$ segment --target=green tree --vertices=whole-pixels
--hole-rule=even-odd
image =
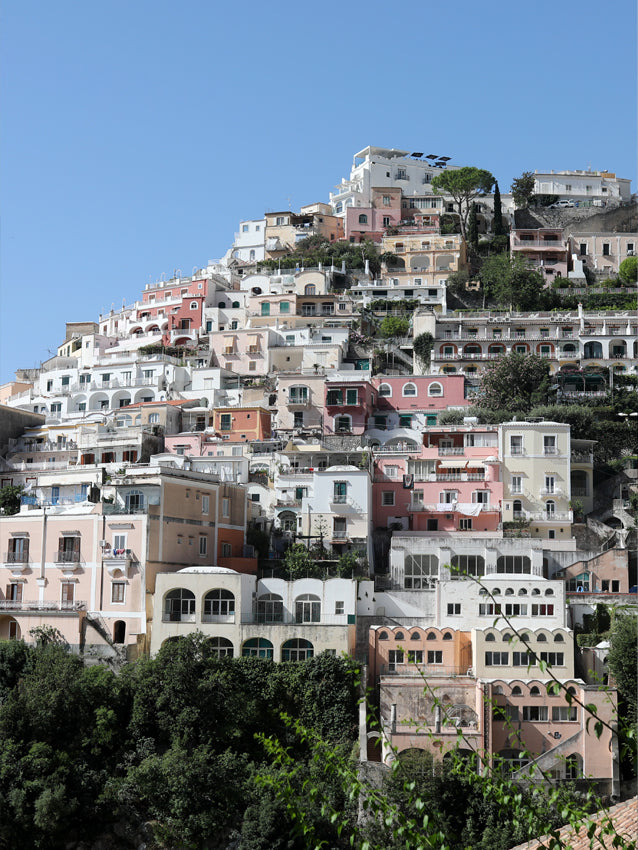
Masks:
[[[474,254],[478,254],[479,233],[478,232],[478,219],[477,214],[476,205],[472,203],[468,221],[468,232],[467,236],[468,240],[468,245]]]
[[[607,658],[608,669],[613,676],[620,696],[625,703],[627,710],[627,720],[634,725],[638,719],[638,701],[636,671],[638,667],[638,621],[635,616],[627,615],[616,616],[611,630],[610,641],[610,648]]]
[[[0,513],[6,515],[14,515],[18,513],[20,509],[21,499],[21,495],[24,487],[15,485],[5,485],[0,490]]]
[[[505,234],[505,230],[503,222],[501,197],[498,182],[497,180],[494,188],[493,211],[492,231],[495,236],[502,236]]]
[[[468,271],[464,269],[461,269],[448,275],[446,282],[446,289],[456,296],[462,296],[466,294],[466,286],[470,278]]]
[[[314,576],[316,572],[316,563],[312,558],[307,548],[302,543],[295,543],[288,548],[285,554],[283,567],[290,580],[294,580],[310,576]]]
[[[622,281],[627,284],[635,283],[638,279],[638,257],[634,256],[628,256],[620,263],[619,270],[619,276]]]
[[[531,407],[547,400],[550,383],[549,379],[550,369],[546,360],[536,355],[528,355],[514,352],[495,361],[489,362],[480,379],[480,390],[478,406],[498,409],[504,411],[529,411]]]
[[[515,207],[521,209],[526,208],[530,205],[531,199],[534,193],[535,179],[533,172],[525,171],[520,177],[513,180],[511,186],[511,190],[513,197]]]
[[[408,334],[410,324],[409,319],[397,316],[386,316],[382,321],[379,327],[379,332],[381,336],[385,338],[402,337],[406,336]]]
[[[414,354],[424,369],[429,369],[431,358],[431,353],[434,342],[434,338],[431,333],[426,331],[415,337],[413,345]]]
[[[467,223],[470,209],[475,199],[490,192],[495,181],[493,175],[488,171],[474,167],[463,167],[458,169],[445,170],[432,179],[431,186],[436,193],[451,196],[457,208],[463,241],[467,244]]]
[[[514,308],[521,310],[529,310],[538,306],[544,286],[544,281],[539,273],[529,268],[520,254],[514,256],[504,253],[486,259],[479,272],[485,298],[503,307]]]

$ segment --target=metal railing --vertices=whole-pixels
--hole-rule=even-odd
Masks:
[[[71,612],[85,609],[87,604],[86,601],[38,601],[18,601],[16,600],[0,600],[0,610],[15,611],[67,611]]]

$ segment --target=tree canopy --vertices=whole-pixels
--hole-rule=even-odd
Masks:
[[[529,171],[525,171],[520,177],[513,180],[511,186],[511,190],[513,197],[515,207],[520,209],[528,207],[534,194],[535,178],[533,173]]]
[[[506,411],[527,411],[535,405],[546,402],[550,387],[549,375],[550,369],[547,361],[536,355],[528,355],[515,352],[488,363],[481,376],[478,406]]]
[[[511,256],[506,253],[486,258],[482,265],[479,274],[485,298],[505,308],[527,310],[538,307],[540,298],[544,288],[544,280],[538,272],[528,267],[523,257],[518,254]]]
[[[457,207],[463,241],[467,243],[467,222],[472,203],[478,197],[490,192],[496,179],[489,171],[468,166],[457,169],[445,170],[433,178],[431,184],[432,189],[437,193],[451,196]]]

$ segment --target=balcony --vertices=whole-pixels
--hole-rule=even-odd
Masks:
[[[443,456],[464,455],[465,453],[465,447],[461,446],[455,446],[451,447],[438,447],[438,454],[441,458]]]
[[[433,664],[417,663],[398,663],[381,665],[379,672],[381,676],[388,675],[409,675],[428,678],[433,677],[462,676],[466,676],[470,674],[467,667],[463,667]]]
[[[540,511],[534,512],[526,511],[522,511],[520,518],[528,521],[537,522],[573,522],[573,511]],[[515,518],[519,518],[517,515]]]
[[[68,612],[70,613],[86,609],[86,601],[28,601],[5,600],[0,600],[0,611],[19,612],[40,611],[51,611]]]
[[[81,560],[79,551],[58,550],[56,558],[56,563],[61,564],[79,564]]]

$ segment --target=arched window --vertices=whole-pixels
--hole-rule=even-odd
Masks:
[[[537,596],[541,595],[541,593],[540,589],[535,587],[535,588],[532,589],[531,594],[533,596]]]
[[[424,589],[433,588],[439,573],[438,559],[435,555],[419,554],[406,554],[404,562],[404,589]]]
[[[513,696],[518,696],[522,695],[522,692],[520,687],[515,685],[512,689],[511,694]]]
[[[164,615],[163,620],[167,622],[195,622],[195,596],[193,592],[184,588],[178,588],[168,592],[165,597],[164,602]]]
[[[503,641],[505,642],[509,642],[512,640],[512,636],[510,632],[505,632],[502,636]]]
[[[492,633],[487,633],[485,638],[486,642],[494,642],[496,639],[494,634]]]
[[[260,623],[270,623],[283,622],[283,601],[282,597],[276,594],[271,593],[261,595],[257,601],[257,621]]]
[[[282,647],[282,662],[295,661],[304,661],[314,656],[314,647],[310,641],[303,639],[292,639],[285,642]]]
[[[514,591],[513,588],[509,587],[505,589],[505,595],[514,595]]]
[[[574,780],[580,778],[582,775],[582,764],[580,756],[577,754],[569,755],[565,760],[565,778],[569,780]]]
[[[379,397],[392,397],[392,389],[390,385],[384,383],[379,385],[378,391]]]
[[[428,641],[437,639],[437,634],[433,632],[429,632],[427,635],[427,639]]]
[[[404,397],[416,397],[417,393],[416,385],[410,382],[411,383],[406,383],[403,387],[402,393]]]
[[[540,695],[540,691],[538,687],[536,686],[532,686],[530,690],[530,695],[534,696],[538,696]]]
[[[501,591],[500,588],[496,587],[492,589],[492,594],[493,596],[497,595],[501,595]]]
[[[204,604],[203,621],[207,620],[230,617],[234,620],[235,606],[235,598],[233,593],[224,589],[217,588],[207,593],[204,599]]]
[[[197,310],[198,308],[198,302],[196,301],[192,301],[190,304],[190,309],[193,310]]]
[[[445,634],[444,632],[443,639],[445,641],[452,640],[453,638],[453,636],[451,632],[446,632]]]
[[[415,641],[421,640],[421,636],[419,632],[413,632],[410,637],[410,640]]]
[[[521,642],[525,643],[529,643],[529,634],[525,633],[524,633],[520,635]]]
[[[321,616],[321,603],[318,596],[311,594],[303,594],[295,599],[295,623],[301,623],[320,622]]]
[[[113,632],[113,642],[117,644],[122,644],[125,642],[126,628],[126,624],[123,620],[119,620],[114,623]]]
[[[359,224],[367,224],[368,222],[368,216],[365,214],[360,214],[358,218]]]
[[[379,634],[379,640],[382,641],[387,641],[388,639],[388,633],[385,631],[381,631]]]
[[[232,308],[236,309],[241,307],[239,306],[241,306],[239,301],[236,301],[232,302]]]
[[[316,286],[313,284],[307,284],[304,288],[304,294],[307,295],[315,295],[316,293]]]
[[[524,588],[522,588],[518,590],[518,595],[521,596],[526,596],[527,594],[527,590]]]
[[[232,658],[234,653],[233,643],[229,639],[222,637],[213,637],[208,640],[207,644],[212,654],[218,657],[227,657]]]
[[[351,430],[352,417],[348,414],[344,414],[335,417],[334,422],[334,429],[336,433],[342,433],[347,432],[348,434]]]
[[[343,204],[342,202],[338,202],[335,206],[335,213],[338,214],[343,212]]]
[[[400,630],[396,632],[394,636],[395,640],[405,640],[404,633]]]
[[[493,688],[493,694],[496,695],[501,695],[503,694],[503,690],[502,686],[496,684]]]
[[[554,594],[554,593],[553,589],[549,588],[548,587],[545,591],[545,596],[553,596]]]
[[[432,382],[428,387],[428,396],[433,397],[442,397],[444,393],[443,392],[443,386],[437,382]]]
[[[545,634],[541,633],[537,636],[537,642],[547,642],[547,638]]]
[[[256,657],[269,659],[273,659],[273,645],[269,640],[262,638],[253,638],[248,640],[243,644],[242,651],[242,657]]]
[[[564,638],[562,634],[558,633],[554,636],[554,642],[564,642]]]
[[[226,303],[222,301],[218,304],[218,308],[223,309],[227,308],[226,307]]]
[[[545,504],[546,513],[547,517],[553,517],[555,514],[555,509],[556,505],[554,500],[548,500]]]

